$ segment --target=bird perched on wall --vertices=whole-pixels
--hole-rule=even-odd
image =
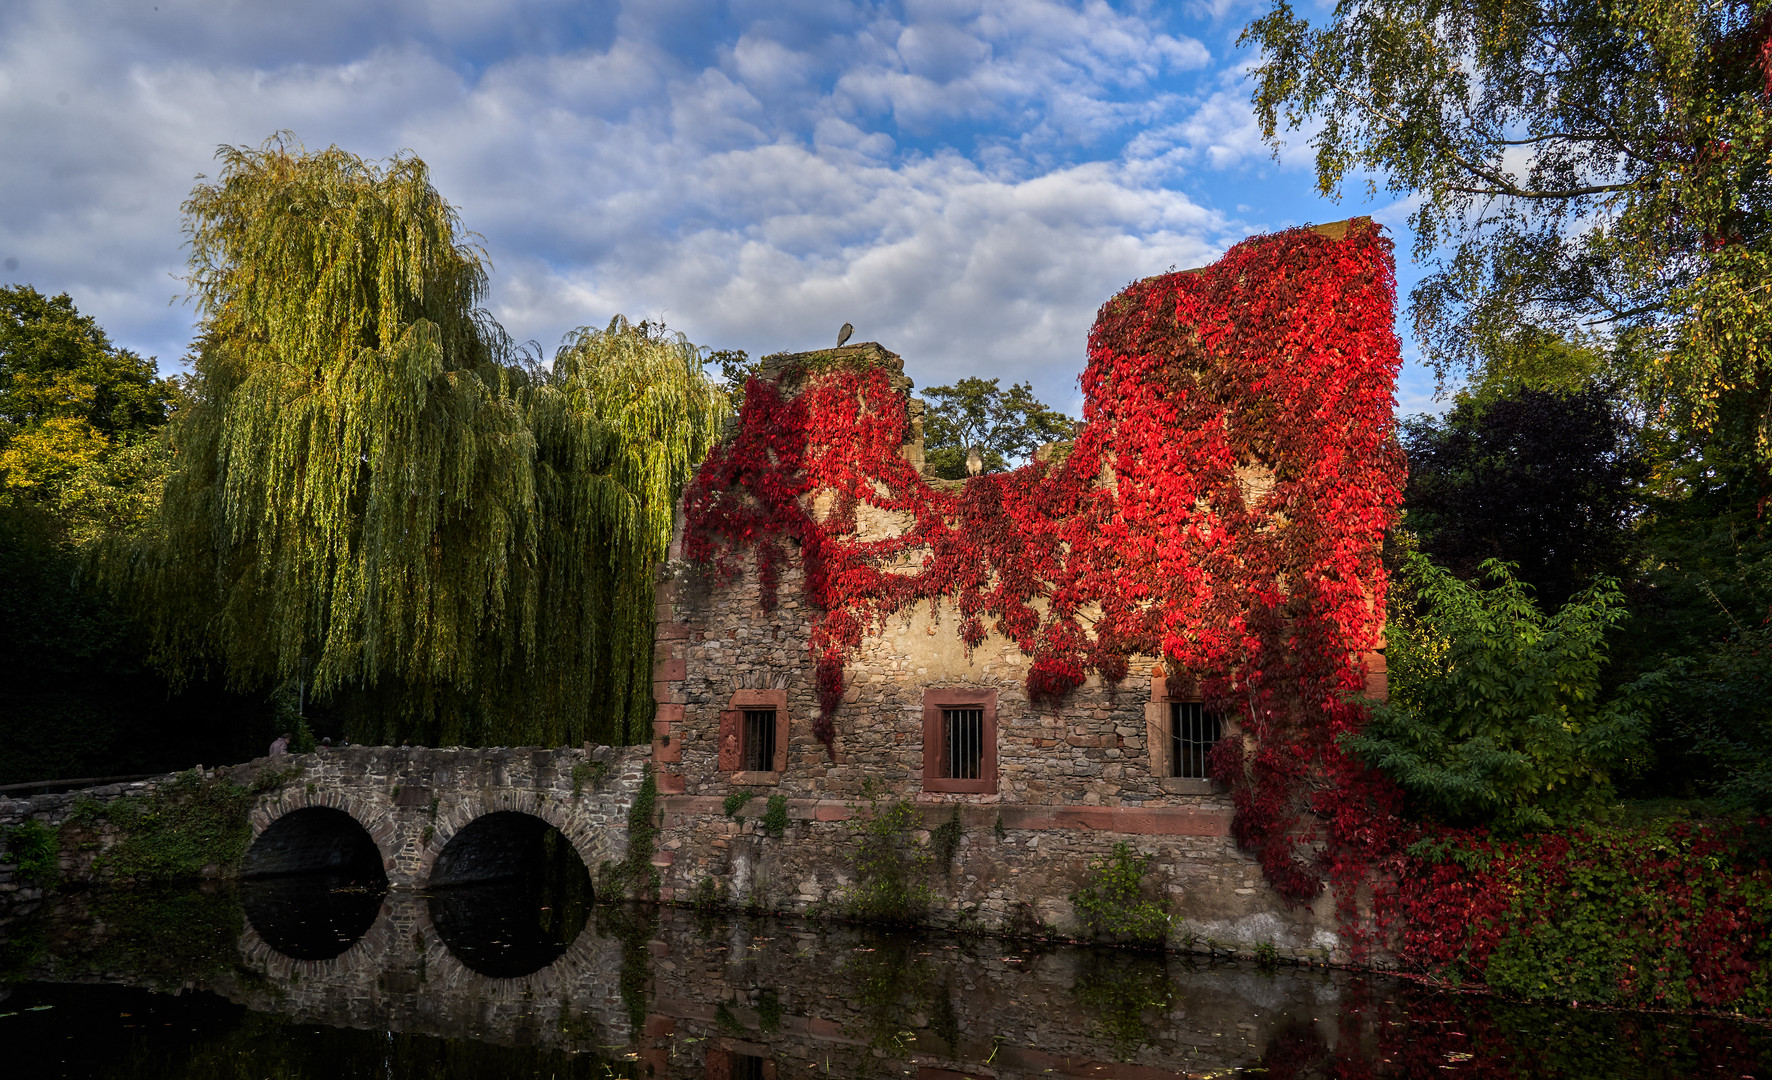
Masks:
[[[839,332],[837,343],[837,347],[842,347],[849,340],[853,333],[853,327],[850,323],[845,322]]]

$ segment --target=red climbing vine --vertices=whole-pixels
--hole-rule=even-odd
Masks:
[[[1399,363],[1389,243],[1370,222],[1354,222],[1338,237],[1305,228],[1242,242],[1209,268],[1137,281],[1104,305],[1090,336],[1083,426],[1068,457],[968,481],[959,491],[925,482],[900,452],[908,437],[905,403],[880,368],[811,363],[772,382],[750,382],[736,435],[711,455],[688,492],[688,557],[732,573],[746,550],[755,551],[766,604],[773,604],[782,542],[798,545],[806,595],[816,610],[810,641],[821,711],[816,732],[831,747],[846,658],[881,621],[917,602],[952,605],[967,648],[996,631],[1031,657],[1027,688],[1034,700],[1059,700],[1093,673],[1118,682],[1135,656],[1161,656],[1171,670],[1196,678],[1208,703],[1241,717],[1254,749],[1228,738],[1212,758],[1235,792],[1237,840],[1258,854],[1271,881],[1296,901],[1318,895],[1324,877],[1352,882],[1392,838],[1395,798],[1391,788],[1341,755],[1334,737],[1359,723],[1364,653],[1380,647],[1386,583],[1379,543],[1399,504],[1403,461],[1392,437],[1392,390]],[[886,539],[862,539],[855,524],[861,504],[901,516],[905,528]]]

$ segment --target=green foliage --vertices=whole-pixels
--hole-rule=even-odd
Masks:
[[[80,315],[68,294],[48,298],[27,285],[0,287],[0,502],[10,497],[27,498],[45,506],[58,506],[72,483],[139,442],[165,422],[177,391],[172,381],[159,378],[154,361],[114,346],[92,317]],[[96,476],[87,475],[85,485],[97,484]]]
[[[1152,1041],[1146,1014],[1154,1012],[1159,1018],[1170,1008],[1176,997],[1176,990],[1162,957],[1093,952],[1086,957],[1070,994],[1079,1005],[1095,1014],[1094,1031],[1109,1042],[1116,1060],[1129,1061],[1134,1053]]]
[[[784,1011],[778,992],[773,988],[765,988],[759,991],[757,1005],[760,1027],[764,1034],[773,1034],[779,1030]]]
[[[297,771],[264,775],[251,789],[217,777],[205,777],[193,770],[153,789],[149,795],[124,797],[101,803],[94,800],[78,801],[69,821],[82,825],[102,819],[119,829],[118,840],[94,862],[95,869],[128,880],[178,880],[198,877],[206,866],[231,866],[243,856],[252,837],[248,816],[257,793],[278,785]]]
[[[922,395],[929,405],[925,420],[926,471],[934,476],[960,480],[968,476],[967,455],[973,448],[979,452],[985,473],[1002,472],[1014,462],[1028,458],[1042,443],[1071,439],[1076,425],[1074,420],[1046,406],[1033,397],[1030,383],[1014,384],[1006,391],[1000,389],[998,379],[965,378],[952,385],[928,388]]]
[[[1155,856],[1134,854],[1129,845],[1118,841],[1109,858],[1092,863],[1090,874],[1081,889],[1070,897],[1081,925],[1092,938],[1108,943],[1121,943],[1147,947],[1160,946],[1167,936],[1172,917],[1162,904],[1144,897],[1144,879]]]
[[[716,350],[709,353],[706,363],[718,369],[728,398],[730,415],[737,416],[742,407],[745,386],[749,379],[757,375],[761,367],[761,360],[753,361],[744,350]]]
[[[478,305],[486,290],[485,266],[419,159],[400,155],[381,168],[337,149],[308,153],[282,136],[257,149],[224,148],[220,178],[196,188],[184,206],[191,250],[189,284],[203,318],[190,400],[172,424],[176,461],[154,536],[137,551],[131,580],[142,592],[161,657],[181,673],[220,661],[237,687],[283,683],[311,664],[311,694],[343,716],[354,741],[535,744],[642,742],[649,734],[653,575],[667,548],[674,500],[726,417],[725,396],[702,375],[700,350],[661,327],[615,319],[604,329],[575,331],[546,370],[522,357]]]
[[[1411,472],[1405,495],[1406,527],[1419,538],[1422,552],[1468,581],[1487,558],[1516,564],[1516,576],[1533,587],[1540,601],[1555,607],[1598,578],[1624,576],[1633,554],[1632,527],[1643,506],[1639,487],[1648,474],[1636,435],[1621,406],[1600,386],[1588,386],[1569,391],[1516,386],[1501,391],[1488,386],[1478,395],[1465,396],[1443,417],[1416,416],[1400,425]]]
[[[923,923],[934,896],[923,879],[931,857],[917,844],[914,834],[922,825],[920,812],[910,802],[901,800],[882,806],[871,800],[866,812],[857,814],[849,829],[854,850],[853,873],[854,883],[841,894],[840,903],[845,916],[859,921],[911,927]]]
[[[59,876],[60,839],[58,830],[34,819],[0,829],[0,848],[6,852],[6,860],[16,864],[20,876],[42,885],[52,885]]]
[[[656,899],[659,887],[659,876],[652,862],[661,830],[658,820],[656,779],[650,762],[643,765],[643,779],[627,814],[627,844],[623,859],[617,863],[606,862],[599,869],[597,890],[600,902],[612,902],[627,898]]]
[[[1746,0],[1497,3],[1475,0],[1343,2],[1316,28],[1277,0],[1268,14],[1248,25],[1240,41],[1261,48],[1253,101],[1266,137],[1278,146],[1280,129],[1314,124],[1318,189],[1335,194],[1349,175],[1377,176],[1392,194],[1413,198],[1417,256],[1439,264],[1412,294],[1416,329],[1439,370],[1476,364],[1521,329],[1567,334],[1600,325],[1652,414],[1664,413],[1696,444],[1712,431],[1741,455],[1772,462],[1772,321],[1766,315],[1772,272],[1772,193],[1767,164],[1772,138],[1760,5]]]
[[[954,856],[957,852],[964,834],[958,806],[955,806],[949,819],[931,830],[931,853],[936,865],[940,867],[944,874],[951,876]]]
[[[776,794],[770,796],[767,802],[765,812],[761,820],[762,827],[768,835],[779,838],[783,835],[789,822],[787,799],[784,795]]]
[[[576,763],[571,770],[572,792],[575,798],[580,796],[587,786],[593,791],[600,788],[609,771],[609,767],[607,761],[597,760]]]
[[[1701,785],[1716,797],[1723,808],[1761,814],[1772,812],[1772,623],[1743,629],[1712,645],[1702,656],[1673,658],[1637,682],[1645,698],[1655,703],[1659,714],[1678,718],[1671,726],[1676,736],[1689,741],[1690,752],[1711,766]]]
[[[1409,796],[1415,812],[1454,824],[1490,824],[1505,831],[1547,828],[1592,814],[1612,795],[1611,771],[1628,768],[1644,754],[1642,704],[1630,691],[1604,700],[1601,681],[1608,631],[1624,617],[1622,599],[1614,583],[1602,580],[1547,617],[1503,563],[1483,563],[1481,586],[1463,582],[1417,553],[1410,557],[1388,627],[1391,700],[1372,704],[1370,721],[1362,732],[1343,738],[1343,748],[1395,780]]]
[[[723,813],[730,818],[736,818],[745,805],[756,796],[756,792],[748,790],[741,789],[730,793],[724,798],[722,805]]]

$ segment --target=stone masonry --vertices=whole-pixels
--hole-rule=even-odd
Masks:
[[[347,813],[374,842],[390,885],[396,889],[424,887],[439,855],[460,830],[487,814],[508,810],[530,815],[560,829],[594,873],[601,862],[619,860],[626,854],[628,810],[642,781],[648,748],[475,749],[352,746],[207,770],[203,776],[248,785],[272,769],[278,783],[261,792],[249,814],[254,842],[286,815],[319,806]],[[176,776],[22,799],[0,799],[0,828],[34,820],[53,827],[66,826],[78,802],[147,797]],[[119,838],[114,827],[104,822],[63,829],[60,879],[71,884],[91,883],[104,877],[100,856]],[[319,869],[324,863],[303,864],[328,849],[333,837],[317,833],[305,844],[298,829],[276,854],[283,864],[259,868],[271,872]],[[18,892],[31,887],[16,880],[16,866],[8,854],[0,854],[0,890]],[[241,867],[216,865],[205,872],[210,876],[231,876]],[[249,871],[256,854],[248,849]]]
[[[1014,643],[994,634],[968,652],[957,639],[954,612],[918,607],[867,639],[846,668],[844,702],[835,715],[834,753],[815,739],[816,689],[808,647],[810,620],[797,557],[790,549],[773,611],[765,611],[754,564],[727,580],[677,559],[665,565],[658,589],[655,695],[659,704],[652,746],[665,813],[661,857],[665,898],[713,890],[731,902],[784,911],[840,907],[853,858],[852,820],[874,800],[909,800],[922,815],[925,833],[958,813],[964,833],[952,866],[936,876],[937,921],[993,929],[1030,921],[1074,929],[1071,896],[1119,840],[1153,857],[1152,887],[1182,919],[1178,933],[1247,950],[1266,943],[1292,955],[1345,957],[1327,896],[1310,910],[1289,908],[1230,837],[1229,794],[1210,782],[1167,776],[1169,704],[1192,695],[1153,658],[1134,659],[1129,677],[1116,686],[1093,677],[1056,706],[1035,704],[1025,690],[1029,660]],[[952,699],[994,703],[995,782],[991,791],[927,790],[924,737],[928,704]],[[743,771],[730,745],[738,712],[766,705],[786,714],[775,770]],[[900,358],[871,343],[837,351],[886,367],[895,385],[909,393]],[[791,824],[782,839],[764,835],[758,822],[771,795],[787,798]],[[863,540],[893,535],[905,524],[863,505],[856,516]],[[724,814],[724,799],[737,791],[755,795],[736,820]],[[915,464],[923,459],[920,441],[902,451]]]

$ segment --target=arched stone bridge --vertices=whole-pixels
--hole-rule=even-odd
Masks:
[[[621,860],[626,853],[628,811],[641,785],[650,748],[471,748],[347,747],[254,762],[248,768],[262,776],[268,768],[288,772],[288,779],[260,795],[250,814],[252,842],[239,871],[251,877],[365,867],[369,859],[378,859],[390,887],[399,889],[509,877],[526,840],[554,825],[594,873],[602,862]],[[365,833],[375,851],[364,848]]]

